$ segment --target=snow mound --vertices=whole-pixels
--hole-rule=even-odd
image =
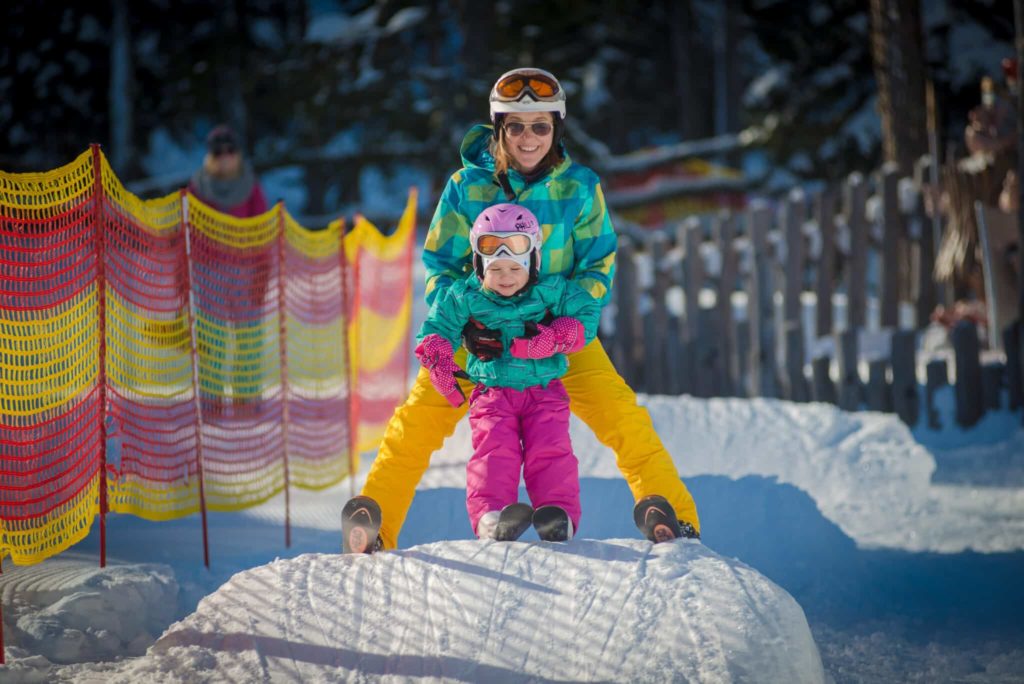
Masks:
[[[240,573],[201,602],[196,612],[164,633],[141,662],[124,663],[136,672],[191,672],[193,676],[239,681],[334,681],[358,676],[359,681],[565,681],[824,681],[821,661],[802,610],[790,595],[744,563],[717,555],[696,541],[656,545],[636,540],[578,540],[565,544],[460,541],[435,543],[371,556],[305,555]]]
[[[17,568],[0,575],[0,589],[3,595],[4,638],[7,646],[41,656],[53,663],[67,663],[111,659],[119,655],[142,655],[173,618],[178,606],[178,586],[171,567],[160,564],[137,564],[99,568],[94,561],[69,558],[52,558],[42,565]]]

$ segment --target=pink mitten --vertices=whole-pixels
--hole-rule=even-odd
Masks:
[[[510,353],[513,357],[527,359],[537,359],[546,358],[558,353],[572,353],[581,349],[585,343],[585,331],[581,322],[571,317],[561,317],[554,319],[549,326],[536,324],[536,334],[529,337],[514,338],[510,348]]]
[[[416,348],[415,353],[422,366],[430,371],[430,379],[433,386],[454,408],[465,402],[465,396],[454,375],[462,372],[453,359],[454,353],[450,342],[437,334],[431,334],[426,336]]]

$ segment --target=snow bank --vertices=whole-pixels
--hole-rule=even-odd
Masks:
[[[1007,477],[1007,468],[1024,469],[1024,430],[1002,424],[1019,420],[1017,413],[998,412],[986,417],[986,430],[1004,436],[994,447],[1017,455],[986,463],[967,454],[955,459],[932,441],[948,446],[970,444],[966,451],[976,452],[985,435],[956,436],[960,428],[932,434],[922,430],[917,438],[895,415],[865,411],[851,413],[823,403],[798,404],[781,400],[642,396],[658,434],[672,455],[684,480],[701,475],[721,475],[735,480],[752,475],[772,478],[800,489],[813,498],[822,514],[862,547],[957,553],[969,550],[986,553],[1015,551],[1024,548],[1024,487]],[[465,487],[464,462],[472,447],[468,425],[464,421],[433,457],[420,488]],[[582,477],[621,479],[612,454],[575,415],[569,426]],[[1001,479],[1004,486],[964,486],[962,482],[947,484],[953,461],[968,461],[974,477],[994,469],[985,485]],[[596,533],[588,525],[586,535]]]
[[[822,665],[803,612],[789,594],[743,563],[717,555],[696,541],[657,545],[637,540],[578,540],[565,544],[529,543],[440,542],[372,556],[305,555],[240,573],[201,602],[196,613],[170,627],[143,658],[113,666],[107,674],[131,677],[156,672],[229,681],[331,681],[353,677],[378,681],[538,681],[823,681]]]
[[[178,586],[171,567],[160,564],[137,564],[99,568],[95,561],[58,557],[38,566],[17,567],[0,575],[0,590],[3,594],[5,642],[55,663],[66,663],[109,659],[124,655],[141,655],[173,618],[178,608]]]

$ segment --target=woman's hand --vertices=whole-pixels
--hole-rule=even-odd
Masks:
[[[500,331],[488,328],[474,318],[470,318],[462,331],[462,344],[468,351],[482,361],[490,361],[501,356],[504,353]]]

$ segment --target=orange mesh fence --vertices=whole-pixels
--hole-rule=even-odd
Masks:
[[[410,336],[412,293],[411,271],[417,194],[413,188],[394,234],[385,237],[366,219],[358,216],[352,232],[345,236],[345,250],[349,263],[351,304],[349,334],[353,380],[357,452],[376,449],[394,409],[405,400],[410,369]]]
[[[99,507],[98,486],[103,466],[103,387],[100,381],[101,330],[97,325],[101,303],[96,218],[98,206],[93,153],[87,152],[67,166],[43,174],[0,174],[0,464],[0,558],[9,554],[16,563],[33,563],[56,553],[84,537]]]
[[[408,370],[414,192],[394,235],[385,238],[363,218],[345,238],[340,220],[321,232],[304,229],[279,205],[262,216],[242,220],[222,214],[185,193],[143,202],[123,187],[96,146],[65,167],[40,174],[0,174],[0,554],[24,565],[55,555],[86,536],[98,512],[101,524],[101,563],[105,557],[105,513],[109,510],[161,521],[201,511],[205,527],[205,509],[237,510],[260,502],[290,487],[323,488],[341,481],[356,465],[351,445],[373,448],[394,408],[405,398]]]

